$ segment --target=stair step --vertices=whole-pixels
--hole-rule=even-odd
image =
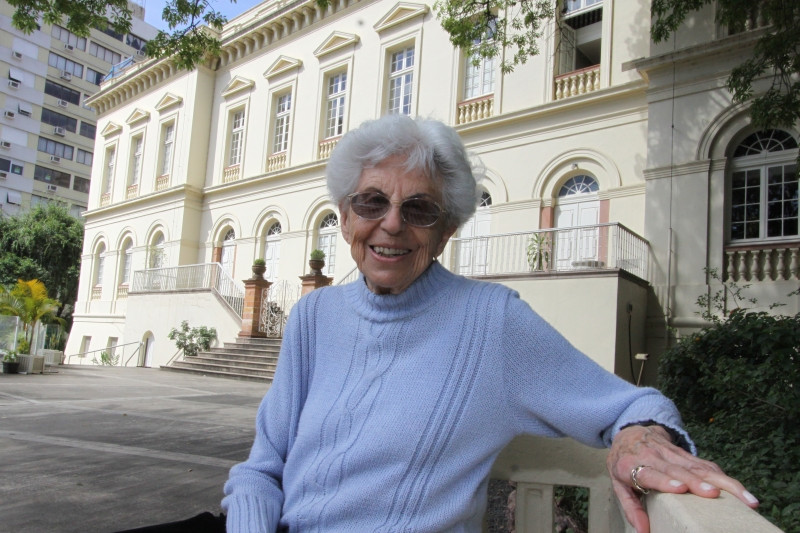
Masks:
[[[179,368],[172,366],[161,366],[160,369],[172,372],[180,372],[199,375],[247,381],[271,383],[273,378],[257,375],[243,374],[232,372],[223,372],[197,369]]]
[[[266,338],[241,338],[233,342],[225,342],[222,347],[216,347],[206,352],[201,352],[197,355],[172,362],[169,366],[161,366],[163,370],[183,372],[217,377],[266,382],[272,381],[277,363],[282,339]]]

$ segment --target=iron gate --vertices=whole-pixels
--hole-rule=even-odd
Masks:
[[[301,285],[298,283],[293,283],[287,280],[282,280],[272,284],[268,289],[263,289],[259,326],[259,332],[265,333],[267,337],[282,337],[284,328],[291,309],[301,296]]]

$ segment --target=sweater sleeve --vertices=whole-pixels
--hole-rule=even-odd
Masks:
[[[504,383],[511,411],[520,433],[530,433],[557,437],[568,436],[585,444],[596,447],[610,446],[615,435],[625,426],[643,422],[653,422],[670,428],[685,438],[685,446],[688,451],[696,453],[694,445],[682,427],[681,418],[673,402],[653,388],[635,386],[607,371],[574,347],[548,323],[517,297],[509,297],[504,315],[503,347]]]
[[[223,509],[227,514],[227,533],[248,533],[275,532],[278,527],[284,500],[282,480],[285,461],[295,437],[309,378],[307,365],[309,349],[309,336],[302,333],[308,329],[304,304],[300,301],[291,312],[285,331],[274,379],[257,412],[254,442],[247,460],[234,466],[224,487]]]

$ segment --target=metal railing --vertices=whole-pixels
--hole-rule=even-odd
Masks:
[[[467,276],[509,275],[536,272],[572,272],[576,271],[618,269],[626,271],[649,282],[649,245],[647,241],[619,223],[602,224],[564,228],[557,228],[534,231],[451,239],[441,258],[442,264],[453,272]]]
[[[244,288],[243,284],[233,279],[222,267],[220,263],[206,263],[199,264],[134,271],[132,287],[129,291],[129,295],[139,292],[171,292],[195,289],[207,289],[217,293],[240,318],[241,318],[244,300]]]
[[[103,348],[67,355],[65,358],[65,363],[70,364],[72,358],[75,357],[85,361],[87,355],[92,354],[102,354],[103,352],[110,353],[113,358],[118,358],[119,364],[118,366],[128,366],[128,364],[134,355],[138,353],[142,347],[142,342],[135,341],[121,344],[117,344]],[[125,357],[125,346],[137,345],[131,354]],[[94,365],[99,365],[102,363],[96,362],[96,355],[91,362]],[[122,351],[117,357],[116,350],[118,348],[122,348]],[[82,360],[79,364],[83,364]]]

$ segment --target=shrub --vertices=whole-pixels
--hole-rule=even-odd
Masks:
[[[800,532],[800,316],[778,316],[736,309],[724,320],[715,320],[713,324],[685,338],[662,356],[659,366],[659,383],[665,394],[674,399],[683,416],[687,427],[702,455],[716,462],[730,475],[739,480],[762,501],[759,510],[765,517],[787,532]]]
[[[176,347],[183,350],[185,356],[196,356],[200,350],[207,351],[211,345],[217,338],[216,330],[213,327],[209,328],[202,326],[195,328],[190,328],[187,321],[182,321],[180,329],[172,328],[168,335],[168,338],[175,341]]]

